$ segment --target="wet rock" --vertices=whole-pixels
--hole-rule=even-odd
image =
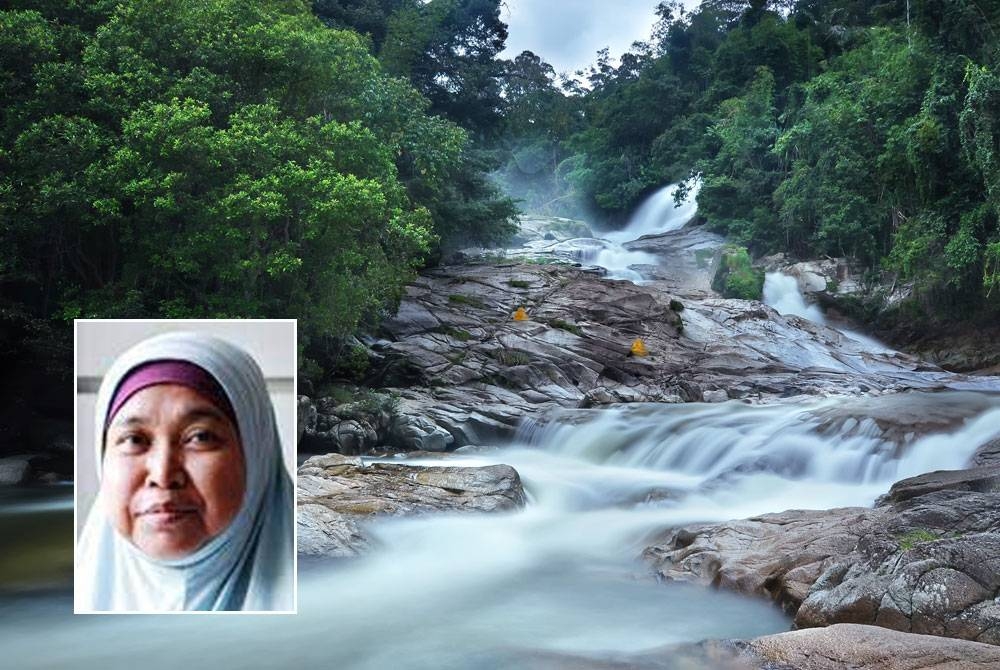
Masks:
[[[361,555],[370,551],[374,542],[362,529],[356,516],[334,511],[323,505],[309,502],[299,503],[296,518],[298,536],[297,541],[297,550],[300,555],[333,558],[345,558]]]
[[[785,317],[759,302],[719,299],[689,288],[683,293],[670,293],[668,281],[639,286],[571,267],[508,263],[491,265],[445,266],[424,272],[408,289],[399,313],[383,325],[384,345],[370,372],[375,379],[390,380],[402,402],[401,414],[425,417],[455,438],[449,448],[510,438],[523,417],[540,415],[560,407],[584,407],[623,402],[701,402],[708,398],[753,398],[834,393],[871,394],[895,389],[938,387],[940,378],[923,370],[919,360],[900,354],[873,354],[834,330],[792,316]],[[631,344],[638,338],[644,342],[648,356],[631,356]],[[523,305],[529,320],[514,321],[511,314]],[[658,238],[643,238],[642,247],[659,244]],[[682,297],[683,312],[670,309]]]
[[[720,524],[709,524],[690,526],[668,532],[644,551],[643,558],[650,562],[660,579],[691,581],[748,594],[770,597],[791,614],[797,610],[815,581],[829,566],[840,561],[854,550],[863,535],[875,527],[874,512],[863,508],[843,508],[824,511],[790,511]]]
[[[297,420],[298,440],[301,441],[303,435],[306,430],[314,431],[316,427],[317,417],[317,410],[315,404],[306,396],[299,396],[297,406]]]
[[[333,430],[339,453],[351,455],[364,453],[369,449],[376,446],[378,442],[378,436],[373,427],[366,422],[352,419],[340,422]]]
[[[841,624],[819,629],[798,630],[754,639],[742,646],[737,657],[754,662],[753,667],[775,670],[841,670],[845,668],[860,670],[973,670],[1000,667],[1000,649],[986,644],[899,632],[872,626]]]
[[[702,396],[705,403],[715,403],[724,402],[729,399],[728,393],[723,389],[717,390],[704,390]]]
[[[821,421],[819,431],[823,434],[848,438],[857,435],[875,435],[902,448],[911,444],[914,440],[929,434],[954,432],[959,429],[969,420],[995,407],[995,402],[988,396],[981,393],[963,392],[951,392],[939,394],[920,394],[900,393],[874,397],[844,399],[831,407],[817,410],[812,413]]]
[[[525,496],[518,473],[508,465],[497,465],[482,467],[419,467],[395,463],[366,463],[360,458],[352,458],[335,454],[309,458],[298,470],[299,534],[301,548],[303,533],[307,539],[303,553],[330,556],[347,556],[363,552],[371,546],[371,541],[365,534],[362,521],[377,516],[400,516],[436,512],[494,512],[515,510],[525,506]]]
[[[576,238],[593,238],[593,233],[588,225],[582,221],[566,218],[529,215],[523,215],[518,222],[518,231],[511,241],[511,245],[523,245],[527,243],[543,240],[549,240],[564,241]]]
[[[419,416],[402,417],[394,430],[395,438],[394,442],[399,446],[405,449],[438,452],[446,451],[454,441],[454,437],[447,431],[425,417]]]
[[[1000,605],[993,599],[1000,589],[1000,495],[943,490],[933,492],[906,502],[910,507],[894,506],[884,528],[836,566],[822,574],[795,616],[799,626],[821,626],[836,622],[869,623],[900,630],[1000,644]]]
[[[791,631],[749,640],[714,640],[674,645],[637,654],[618,654],[611,658],[549,652],[526,653],[516,657],[517,667],[538,670],[858,670],[985,670],[1000,667],[1000,650],[990,645],[961,640],[947,640],[937,637],[899,632],[876,627],[852,624],[839,624],[825,628]]]
[[[32,475],[31,456],[25,455],[13,456],[4,458],[0,458],[0,486],[12,486],[24,484],[30,481]]]
[[[1000,465],[954,471],[937,471],[906,479],[894,484],[885,498],[884,502],[895,503],[904,501],[937,491],[945,490],[968,491],[984,493],[1000,493]]]
[[[1000,437],[987,443],[978,449],[972,460],[972,465],[979,466],[1000,465]]]
[[[837,623],[863,623],[906,631],[1000,644],[1000,604],[994,599],[1000,591],[1000,493],[996,492],[993,468],[953,473],[935,473],[900,482],[886,498],[887,504],[874,509],[850,508],[821,511],[791,511],[727,523],[698,525],[669,531],[643,554],[663,579],[686,579],[772,598],[794,616],[797,627],[827,626]]]

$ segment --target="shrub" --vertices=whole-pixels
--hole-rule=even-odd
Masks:
[[[764,271],[753,267],[748,250],[744,247],[729,245],[723,249],[719,266],[712,284],[713,288],[727,298],[735,298],[751,300],[759,300],[762,296],[764,280]]]
[[[904,534],[899,539],[899,545],[902,550],[908,550],[913,548],[916,544],[934,541],[938,539],[936,535],[925,529],[917,529]]]
[[[487,305],[481,300],[475,297],[462,294],[453,294],[448,296],[449,303],[460,305],[465,305],[480,309],[486,309]]]
[[[567,331],[577,336],[582,337],[583,333],[582,329],[577,324],[571,323],[561,319],[552,319],[547,322],[551,327]]]

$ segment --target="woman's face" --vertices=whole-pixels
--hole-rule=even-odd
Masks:
[[[188,555],[224,530],[234,519],[241,506],[245,492],[245,459],[237,430],[230,420],[208,399],[188,387],[174,384],[160,384],[143,389],[127,400],[114,417],[106,433],[101,494],[115,529],[150,557],[172,559]]]

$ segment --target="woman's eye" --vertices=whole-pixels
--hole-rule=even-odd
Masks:
[[[220,437],[214,432],[206,430],[198,430],[189,434],[187,438],[186,443],[196,448],[210,448],[218,445],[221,441]]]
[[[148,445],[148,439],[143,435],[135,433],[129,433],[120,436],[115,443],[119,448],[127,453],[137,453],[145,449]]]

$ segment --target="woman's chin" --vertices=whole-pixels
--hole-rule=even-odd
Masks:
[[[173,560],[182,558],[194,552],[208,540],[199,519],[190,515],[172,513],[152,515],[157,518],[145,519],[139,533],[133,534],[132,543],[149,557],[162,560]]]

